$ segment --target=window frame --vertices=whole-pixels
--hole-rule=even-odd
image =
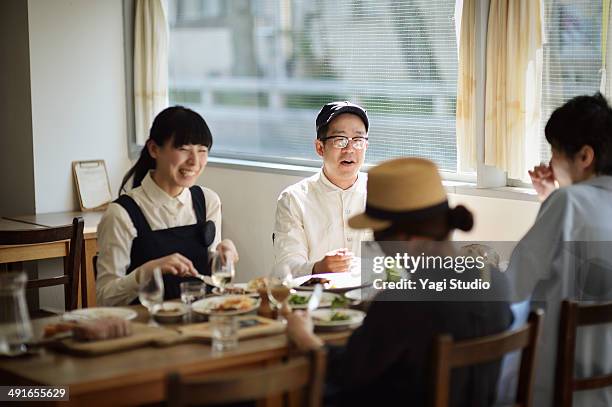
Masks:
[[[476,70],[477,74],[476,85],[476,98],[477,104],[475,112],[476,116],[477,168],[473,173],[457,173],[441,170],[441,176],[445,181],[466,183],[472,185],[478,189],[509,188],[532,189],[531,185],[519,179],[508,178],[506,173],[494,167],[484,165],[484,128],[485,102],[486,38],[490,0],[476,0],[477,13],[476,34],[476,53],[477,57]],[[208,162],[213,166],[243,168],[259,168],[263,171],[271,171],[286,174],[307,171],[321,167],[321,161],[305,159],[291,159],[280,157],[265,157],[254,154],[216,153],[213,148]],[[124,47],[126,78],[126,96],[127,104],[126,109],[128,136],[128,151],[130,159],[136,159],[144,146],[136,143],[134,119],[133,62],[133,39],[135,4],[135,0],[123,0],[124,36]],[[367,172],[374,164],[365,164],[362,170]],[[313,130],[313,144],[315,139]]]

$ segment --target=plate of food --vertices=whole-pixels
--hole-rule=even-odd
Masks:
[[[238,315],[248,313],[254,310],[258,307],[260,302],[259,298],[255,298],[244,295],[229,295],[227,296],[219,296],[206,298],[195,302],[192,305],[193,312],[194,311],[201,314],[212,315]]]
[[[92,321],[112,317],[127,320],[131,320],[137,317],[137,312],[131,309],[120,307],[94,307],[90,308],[86,308],[74,310],[63,314],[62,319],[68,321]]]
[[[346,306],[349,300],[344,299],[341,295],[328,292],[323,292],[318,307],[323,308],[331,307],[338,308]],[[306,309],[312,293],[305,291],[293,291],[288,298],[288,302],[292,309]]]
[[[310,314],[312,318],[315,328],[320,329],[334,329],[353,328],[359,326],[363,321],[366,314],[362,311],[345,308],[339,309],[318,309],[311,312]]]
[[[73,321],[64,321],[44,326],[43,337],[37,344],[42,345],[48,342],[53,342],[71,337],[78,341],[96,341],[101,340],[114,339],[132,335],[133,331],[131,323],[125,319],[112,316],[110,317],[104,317],[97,319]]]
[[[257,278],[251,279],[247,284],[247,288],[246,286],[247,291],[251,291],[256,292],[261,289],[267,289],[268,279],[269,278],[263,277],[259,277]]]
[[[342,292],[371,285],[371,282],[362,283],[361,276],[362,275],[351,272],[344,272],[342,273],[329,273],[309,275],[296,278],[293,281],[293,289],[305,291],[313,291],[315,284],[322,284],[325,291]]]
[[[246,283],[235,283],[230,286],[224,288],[225,294],[234,295],[245,295],[255,297],[259,296],[257,289],[254,289]],[[211,290],[212,294],[217,295],[221,295],[221,291],[220,287],[215,287]]]

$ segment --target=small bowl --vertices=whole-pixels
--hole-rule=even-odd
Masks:
[[[161,323],[179,323],[183,321],[183,317],[187,314],[188,310],[184,304],[177,302],[163,302],[155,311],[153,315],[155,320]]]

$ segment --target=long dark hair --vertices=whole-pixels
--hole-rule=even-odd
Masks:
[[[204,145],[210,150],[213,143],[212,135],[208,126],[202,116],[190,109],[182,106],[173,106],[165,109],[156,116],[152,124],[150,132],[149,139],[161,147],[171,139],[175,148],[185,145]],[[121,194],[129,179],[133,177],[132,187],[135,188],[141,185],[142,181],[148,172],[156,168],[156,160],[150,155],[146,143],[142,150],[139,158],[135,164],[126,174],[123,179],[118,193]]]

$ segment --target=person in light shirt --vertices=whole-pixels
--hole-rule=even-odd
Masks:
[[[553,396],[555,385],[555,364],[561,301],[565,299],[589,302],[606,302],[612,300],[612,261],[610,256],[612,233],[612,109],[603,95],[597,93],[592,96],[578,96],[568,101],[553,112],[545,127],[545,136],[551,147],[552,155],[549,165],[539,165],[529,172],[534,187],[543,202],[533,225],[516,246],[510,259],[507,273],[516,276],[515,289],[517,298],[530,300],[532,307],[545,307],[547,312],[544,322],[534,390],[534,406],[556,406]],[[575,374],[579,378],[612,373],[612,326],[604,325],[580,327],[576,341]],[[612,406],[612,387],[573,392],[573,406]],[[518,368],[516,363],[503,373],[506,377],[516,377]],[[513,392],[509,385],[507,390],[499,393]]]
[[[334,272],[348,272],[354,259],[360,255],[361,241],[371,240],[371,232],[352,229],[347,224],[348,218],[365,209],[367,175],[360,172],[368,145],[369,120],[366,111],[358,105],[345,101],[327,103],[321,110],[316,119],[316,130],[315,151],[324,160],[321,170],[314,175],[286,188],[278,198],[273,238],[275,261],[275,267],[288,267],[294,276]]]
[[[180,282],[192,280],[197,273],[210,275],[209,250],[215,250],[225,256],[231,255],[237,261],[238,255],[232,240],[221,240],[221,206],[219,197],[213,190],[194,185],[207,163],[209,150],[212,146],[212,135],[205,121],[198,113],[180,106],[174,106],[161,111],[153,121],[149,137],[136,164],[131,168],[123,179],[120,192],[132,177],[134,188],[110,204],[97,229],[99,250],[96,287],[97,304],[110,306],[126,305],[137,301],[139,285],[156,268],[161,269],[164,281],[164,299],[171,299],[180,297]]]

